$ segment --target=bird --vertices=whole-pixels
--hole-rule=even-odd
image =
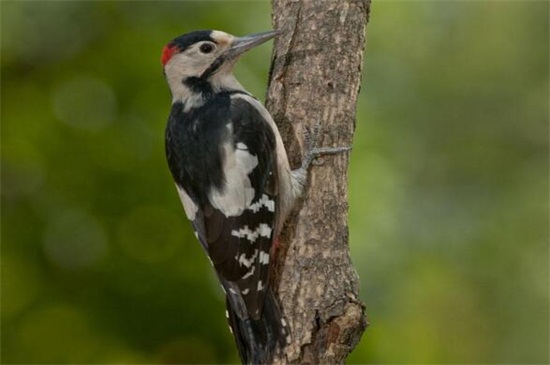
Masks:
[[[209,258],[226,297],[226,315],[242,364],[263,364],[272,362],[274,355],[290,342],[290,331],[269,281],[279,234],[287,217],[302,195],[306,186],[308,170],[315,158],[324,154],[332,154],[348,151],[349,147],[316,147],[320,126],[320,119],[312,130],[307,129],[304,135],[306,148],[299,168],[292,170],[280,133],[273,119],[262,103],[242,86],[233,74],[234,66],[243,53],[281,34],[276,30],[239,37],[217,30],[200,30],[190,32],[172,39],[162,48],[161,59],[164,75],[172,96],[171,107],[165,132],[165,151],[168,165],[186,216],[190,221],[199,242]]]

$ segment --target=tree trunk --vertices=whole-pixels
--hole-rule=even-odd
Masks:
[[[272,277],[282,309],[291,331],[291,342],[274,362],[280,364],[292,363],[329,364],[342,363],[358,342],[367,325],[363,304],[358,298],[359,282],[349,256],[347,219],[348,215],[347,174],[349,152],[319,158],[318,163],[310,169],[309,183],[299,210],[288,221],[279,241],[278,264]],[[301,160],[304,125],[311,127],[320,119],[322,127],[318,142],[319,147],[351,146],[355,123],[355,109],[360,86],[366,25],[371,1],[336,0],[332,1],[314,0],[273,0],[273,27],[284,33],[276,38],[266,105],[281,131],[291,162],[296,168]]]

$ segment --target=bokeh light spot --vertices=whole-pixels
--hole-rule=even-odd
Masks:
[[[44,234],[44,247],[46,255],[52,262],[61,267],[71,269],[89,267],[97,263],[100,258],[105,254],[107,246],[107,236],[103,227],[96,219],[84,211],[72,210],[63,213],[52,220],[48,226]]]
[[[90,328],[85,314],[76,308],[68,305],[50,305],[46,307],[41,307],[25,316],[15,333],[18,350],[17,352],[25,363],[83,363],[89,360],[91,355],[97,351],[96,347],[98,343]],[[16,363],[19,359],[13,359]]]
[[[117,113],[117,105],[114,93],[108,85],[97,79],[85,76],[80,76],[69,80],[59,85],[53,94],[53,106],[54,112],[57,118],[68,125],[76,128],[91,131],[99,131],[115,120]]]

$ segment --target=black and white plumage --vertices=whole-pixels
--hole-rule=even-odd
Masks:
[[[275,31],[238,38],[219,31],[197,31],[175,38],[163,50],[162,61],[166,78],[172,94],[172,107],[166,130],[166,152],[168,163],[186,214],[192,224],[198,239],[211,261],[227,297],[227,310],[228,318],[242,361],[255,364],[271,362],[275,350],[287,343],[288,329],[269,285],[269,278],[274,243],[284,221],[303,189],[309,164],[314,157],[322,153],[335,153],[346,149],[320,149],[310,148],[300,169],[291,171],[281,137],[273,120],[262,104],[242,87],[232,74],[232,68],[241,53],[279,34]]]

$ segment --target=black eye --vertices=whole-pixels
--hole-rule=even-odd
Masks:
[[[205,43],[200,46],[200,51],[203,53],[211,53],[213,51],[214,47],[212,44],[208,43]]]

